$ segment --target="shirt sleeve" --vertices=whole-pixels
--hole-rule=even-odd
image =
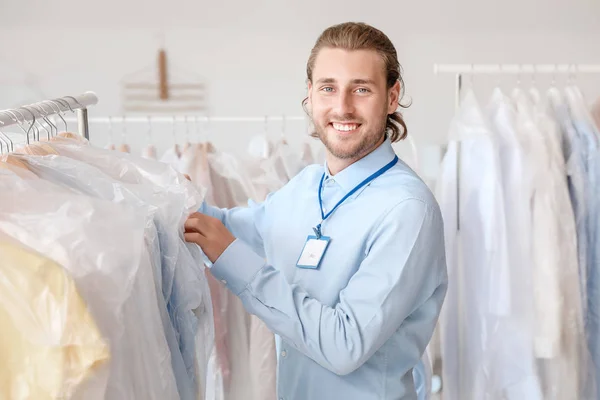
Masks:
[[[269,194],[263,203],[257,203],[250,201],[248,207],[238,207],[230,209],[223,209],[209,205],[204,201],[198,211],[203,214],[219,219],[234,236],[249,245],[254,252],[264,258],[265,253],[261,229],[266,211],[267,206],[273,194]]]
[[[438,207],[434,208],[419,200],[409,199],[397,205],[381,218],[368,240],[366,257],[341,293],[337,304],[332,308],[311,297],[298,285],[290,284],[279,270],[268,264],[241,239],[234,241],[214,264],[211,272],[242,300],[247,310],[262,319],[273,332],[281,336],[287,343],[329,370],[340,375],[350,374],[367,360],[398,330],[402,330],[407,352],[417,362],[433,333],[446,291],[447,281],[442,219]]]

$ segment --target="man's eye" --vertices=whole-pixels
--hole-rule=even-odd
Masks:
[[[357,88],[357,92],[362,93],[367,93],[370,91],[366,88],[359,88],[358,90]]]
[[[333,88],[331,87],[323,87],[321,90],[325,92],[333,92]]]

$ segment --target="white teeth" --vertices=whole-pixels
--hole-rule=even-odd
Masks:
[[[356,124],[346,124],[334,123],[332,124],[335,129],[339,131],[351,131],[358,128],[358,125]]]

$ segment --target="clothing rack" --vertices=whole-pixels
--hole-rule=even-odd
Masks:
[[[297,121],[303,121],[309,117],[297,116],[277,116],[247,117],[219,116],[213,117],[204,115],[174,116],[170,117],[166,116],[154,116],[150,115],[146,117],[134,116],[129,117],[125,115],[116,117],[94,117],[89,119],[90,123],[108,124],[115,123],[162,123],[185,122],[204,122],[208,123],[215,122],[274,122]]]
[[[549,75],[565,74],[574,75],[587,73],[594,74],[600,74],[600,64],[434,64],[433,71],[436,76],[439,74],[455,74],[455,108],[457,111],[460,106],[463,82],[463,75],[495,75],[510,74],[520,76],[524,74],[528,74],[534,76],[540,74]],[[460,142],[458,142],[457,153],[457,230],[460,230],[460,159],[461,151]]]
[[[94,92],[89,91],[77,96],[66,96],[56,99],[50,99],[12,109],[0,110],[0,130],[12,125],[19,125],[27,122],[31,122],[27,132],[32,128],[36,120],[39,121],[47,117],[69,111],[77,113],[78,130],[81,135],[89,140],[89,122],[87,108],[98,103],[98,98]]]

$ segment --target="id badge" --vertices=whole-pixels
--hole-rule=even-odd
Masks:
[[[319,238],[313,235],[307,237],[307,239],[297,263],[297,268],[312,269],[316,269],[318,268],[330,241],[330,237],[322,236]]]

